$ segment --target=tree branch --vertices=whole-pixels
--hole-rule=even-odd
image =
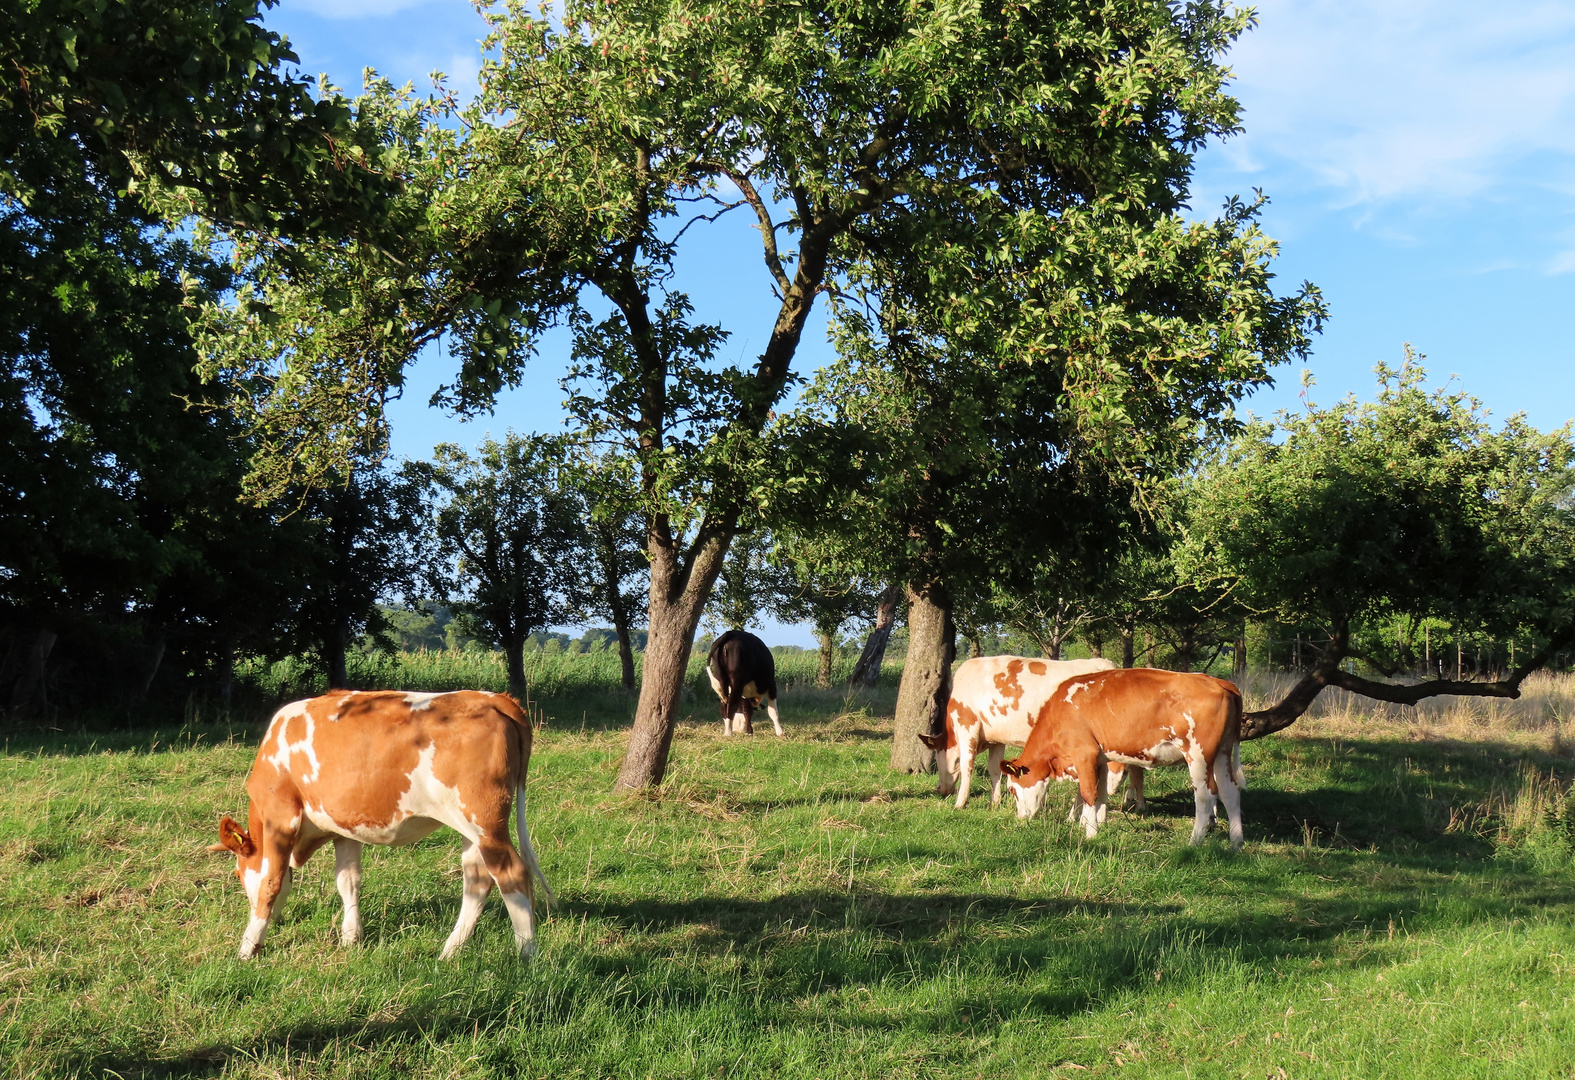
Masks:
[[[740,172],[721,162],[708,161],[700,163],[702,167],[726,176],[740,191],[756,214],[764,248],[763,257],[768,269],[779,288],[786,292],[791,286],[791,281],[785,272],[775,238],[776,226],[771,217],[768,208],[746,173]]]
[[[1277,704],[1269,708],[1244,714],[1242,724],[1242,740],[1258,739],[1288,727],[1303,715],[1325,686],[1335,686],[1377,700],[1413,706],[1424,698],[1444,695],[1519,699],[1520,685],[1527,676],[1545,666],[1557,652],[1575,641],[1575,626],[1555,634],[1545,647],[1503,680],[1483,682],[1436,679],[1414,684],[1398,684],[1378,682],[1341,670],[1338,665],[1349,654],[1348,631],[1342,627],[1332,638],[1314,670],[1307,675]]]

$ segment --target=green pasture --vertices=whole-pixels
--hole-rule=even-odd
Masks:
[[[659,796],[610,795],[629,703],[615,692],[536,702],[545,723],[532,761],[529,816],[537,849],[559,895],[534,962],[516,962],[502,905],[494,898],[475,937],[454,963],[435,959],[459,906],[458,839],[443,832],[407,850],[368,849],[362,906],[367,942],[339,949],[331,854],[306,867],[260,961],[233,959],[247,913],[230,859],[205,853],[221,812],[240,813],[257,727],[202,724],[145,732],[12,734],[0,759],[0,1076],[11,1077],[1006,1077],[1566,1077],[1575,1075],[1575,890],[1559,745],[1483,727],[1475,737],[1425,737],[1392,721],[1303,726],[1245,748],[1247,849],[1232,856],[1219,829],[1199,850],[1186,847],[1192,802],[1178,770],[1154,776],[1148,817],[1113,814],[1104,833],[1087,842],[1056,814],[1025,826],[980,798],[959,814],[934,796],[933,781],[889,772],[890,691],[862,698],[799,689],[782,701],[789,738],[721,739],[713,702],[696,694]]]

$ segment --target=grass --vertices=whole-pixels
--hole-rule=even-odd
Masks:
[[[933,780],[889,772],[890,688],[866,699],[799,688],[781,702],[789,738],[721,739],[713,701],[697,695],[676,741],[668,783],[655,798],[611,796],[626,707],[616,694],[542,695],[535,705],[546,722],[532,765],[530,820],[538,851],[561,899],[528,966],[512,960],[507,920],[496,897],[460,958],[436,961],[459,906],[458,841],[444,832],[406,850],[366,849],[363,947],[338,949],[331,857],[306,867],[260,961],[234,961],[246,907],[229,859],[205,854],[219,813],[240,811],[257,728],[202,724],[140,733],[13,735],[0,762],[0,1074],[9,1077],[963,1077],[967,1076],[1568,1077],[1575,1074],[1575,894],[1563,711],[1575,682],[1550,678],[1525,709],[1488,715],[1464,706],[1408,720],[1331,702],[1285,734],[1245,746],[1247,850],[1232,856],[1218,830],[1201,849],[1186,847],[1192,805],[1179,770],[1154,776],[1149,817],[1119,815],[1091,842],[1053,815],[1025,826],[980,799],[958,814],[935,798]]]

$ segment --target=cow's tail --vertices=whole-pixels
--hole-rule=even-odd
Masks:
[[[527,865],[527,873],[541,885],[543,906],[550,906],[556,902],[556,897],[541,868],[530,839],[526,822],[525,810],[526,800],[526,781],[522,771],[518,784],[515,811],[517,832],[520,851]]]
[[[1231,690],[1230,713],[1227,725],[1227,737],[1229,741],[1229,762],[1228,766],[1231,779],[1238,789],[1245,789],[1244,775],[1241,765],[1240,753],[1243,700],[1240,691],[1233,685],[1228,684]]]
[[[556,897],[541,868],[531,842],[526,821],[526,782],[533,740],[532,727],[528,718],[515,700],[507,695],[495,695],[503,698],[511,708],[501,708],[495,700],[492,705],[501,714],[514,723],[515,736],[518,740],[519,773],[516,784],[515,816],[519,851],[527,866],[527,888],[532,880],[539,882],[542,890],[542,903],[547,906],[556,902]]]

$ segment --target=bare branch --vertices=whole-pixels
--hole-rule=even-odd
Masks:
[[[676,243],[693,224],[702,221],[709,223],[713,223],[730,211],[744,204],[746,200],[739,200],[734,202],[721,204],[721,209],[710,215],[699,214],[689,220],[678,232],[674,237],[672,243]]]
[[[1340,662],[1349,654],[1348,629],[1342,627],[1333,636],[1315,668],[1300,680],[1280,702],[1269,708],[1244,714],[1242,724],[1242,739],[1257,739],[1288,727],[1303,715],[1325,686],[1335,686],[1378,700],[1413,706],[1425,698],[1444,695],[1519,699],[1521,684],[1527,676],[1545,666],[1557,652],[1575,641],[1575,626],[1556,634],[1544,648],[1504,679],[1491,682],[1437,679],[1413,684],[1384,683],[1364,678],[1340,669]]]
[[[756,212],[759,230],[762,236],[765,263],[774,280],[784,292],[791,288],[791,282],[785,272],[775,238],[776,225],[770,216],[769,209],[746,173],[740,172],[723,162],[700,162],[699,167],[724,175],[739,188],[745,199]]]

